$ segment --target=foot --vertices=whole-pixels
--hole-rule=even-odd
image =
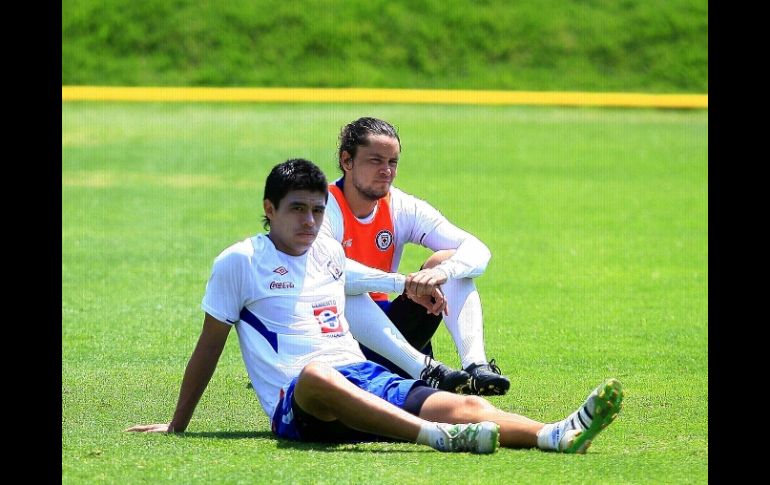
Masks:
[[[559,442],[559,451],[566,453],[585,453],[595,437],[605,428],[614,421],[621,409],[624,395],[621,383],[613,377],[604,382],[591,393],[582,406],[565,420],[570,428],[565,431]]]
[[[428,383],[429,386],[442,390],[459,394],[467,393],[470,377],[468,373],[462,370],[454,370],[442,363],[434,360],[426,356],[426,366],[420,374],[420,378]]]
[[[510,383],[509,379],[501,375],[501,370],[495,363],[494,358],[487,364],[473,364],[465,369],[470,375],[471,381],[468,390],[468,394],[485,395],[502,395],[506,393],[510,387]]]
[[[469,424],[438,424],[441,434],[432,446],[439,451],[456,452],[468,451],[473,453],[484,454],[494,453],[499,448],[499,425],[493,422],[486,421],[484,422]]]

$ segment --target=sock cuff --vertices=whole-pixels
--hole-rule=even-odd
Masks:
[[[558,445],[562,435],[562,430],[558,423],[550,423],[544,425],[537,433],[537,446],[542,450],[552,450],[554,451],[558,449]]]

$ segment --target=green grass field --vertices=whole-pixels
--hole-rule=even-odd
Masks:
[[[706,483],[708,460],[708,112],[699,111],[617,110],[511,107],[401,106],[397,105],[115,104],[63,103],[62,112],[62,483],[263,483]],[[214,256],[230,244],[260,231],[262,189],[269,168],[287,158],[308,157],[336,179],[336,137],[341,125],[363,115],[379,116],[398,125],[404,146],[396,185],[428,200],[456,224],[479,236],[494,254],[486,273],[476,280],[484,304],[487,352],[513,380],[510,393],[490,400],[502,408],[550,422],[565,417],[604,377],[617,376],[627,388],[623,413],[582,457],[506,448],[491,456],[439,453],[417,445],[398,443],[326,446],[275,440],[247,380],[235,334],[231,335],[219,366],[184,436],[148,435],[121,432],[128,425],[170,421],[185,366],[204,320],[200,303]],[[437,357],[455,366],[460,363],[444,327],[436,338]],[[428,251],[410,247],[401,266],[404,272],[415,270]]]

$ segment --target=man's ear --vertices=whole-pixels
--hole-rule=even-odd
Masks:
[[[347,150],[343,150],[341,154],[341,158],[340,161],[341,165],[343,168],[343,170],[348,171],[352,169],[353,163],[353,158]]]
[[[275,208],[272,203],[269,199],[264,199],[263,202],[263,207],[265,214],[265,215],[271,222],[275,212]]]

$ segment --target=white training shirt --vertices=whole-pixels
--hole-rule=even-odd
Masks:
[[[425,201],[406,193],[395,187],[391,187],[390,208],[394,231],[394,251],[391,272],[397,272],[405,244],[410,243],[418,244],[435,251],[446,249],[456,249],[454,256],[437,266],[445,271],[449,278],[477,277],[483,273],[491,257],[491,253],[485,244],[471,234],[459,228],[447,220],[440,212]],[[342,243],[344,232],[344,219],[340,208],[335,198],[330,195],[327,204],[321,233]],[[358,220],[364,223],[374,221],[375,211],[368,216]]]
[[[370,291],[403,292],[404,277],[357,265],[346,269],[346,260],[340,243],[320,235],[307,252],[299,257],[279,252],[267,235],[261,234],[236,243],[225,250],[215,259],[201,307],[218,320],[235,326],[243,359],[250,379],[264,412],[271,418],[281,389],[311,361],[323,362],[333,366],[355,363],[365,360],[358,344],[351,335],[344,315],[346,279],[350,281],[346,290],[352,295]]]

